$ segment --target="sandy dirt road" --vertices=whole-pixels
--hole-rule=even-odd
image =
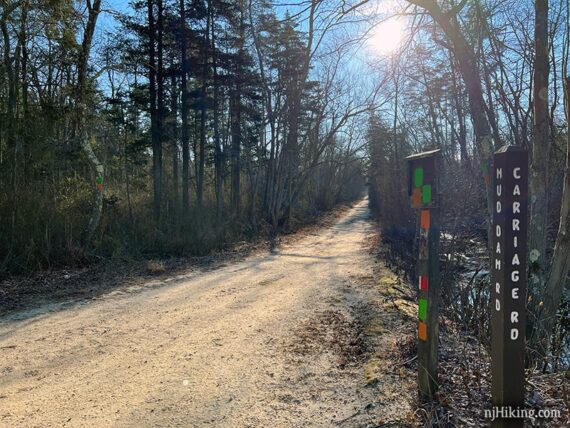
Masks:
[[[358,284],[371,279],[373,260],[362,244],[373,232],[365,200],[349,210],[334,224],[277,249],[213,271],[178,276],[157,287],[116,291],[98,299],[37,314],[0,319],[0,427],[106,426],[129,427],[164,426],[196,427],[207,426],[235,427],[372,426],[385,409],[377,401],[378,388],[365,386],[363,366],[372,349],[364,331],[375,310]]]

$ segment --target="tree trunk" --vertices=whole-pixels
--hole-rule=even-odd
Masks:
[[[240,200],[240,174],[241,170],[240,163],[241,141],[241,97],[243,72],[244,50],[245,36],[244,19],[243,0],[239,0],[240,15],[238,49],[238,55],[234,88],[230,96],[231,126],[231,187],[232,209],[234,216],[239,217],[241,201]]]
[[[21,75],[22,97],[22,104],[25,119],[28,119],[29,115],[28,100],[28,60],[29,60],[27,44],[27,23],[29,3],[25,2],[22,7],[21,24],[21,30],[19,35],[22,54],[21,55]]]
[[[155,146],[153,149],[153,161],[156,160],[154,172],[155,174],[155,199],[154,199],[156,218],[156,224],[158,229],[162,226],[161,222],[163,171],[163,145],[164,135],[165,101],[164,92],[163,39],[164,26],[163,5],[163,0],[157,0],[157,65],[156,72],[157,94],[157,105],[156,103],[157,112],[156,129],[157,127]],[[156,150],[156,158],[154,155]]]
[[[103,203],[103,190],[104,168],[93,150],[85,122],[85,97],[86,91],[88,62],[97,20],[101,5],[101,0],[95,0],[91,6],[91,1],[87,1],[88,13],[88,20],[84,32],[82,44],[77,67],[77,87],[76,112],[77,116],[76,120],[77,134],[79,138],[80,147],[86,156],[96,177],[96,185],[94,197],[94,204],[87,228],[85,239],[85,245],[90,245],[94,234],[99,224],[102,213]]]
[[[172,210],[175,223],[178,223],[179,201],[179,194],[178,149],[178,126],[177,122],[178,116],[178,91],[176,77],[173,73],[171,79],[171,139],[172,161]]]
[[[549,126],[548,101],[549,66],[548,19],[548,0],[536,0],[535,5],[535,58],[533,92],[534,126],[534,139],[532,149],[532,156],[530,180],[530,215],[529,246],[529,291],[533,297],[532,303],[537,302],[543,290],[546,279],[547,260],[546,255],[548,228],[548,199],[549,186],[548,179],[550,143]],[[531,310],[536,311],[537,307],[533,303]]]
[[[103,190],[104,168],[93,150],[89,136],[87,132],[83,131],[80,137],[81,148],[89,161],[96,177],[97,187],[95,191],[94,204],[91,216],[88,224],[86,238],[86,245],[89,245],[98,226],[102,215],[103,201]]]
[[[451,48],[459,67],[469,98],[469,107],[473,123],[478,153],[481,161],[486,190],[487,207],[489,218],[487,234],[488,238],[489,251],[492,252],[491,245],[491,221],[493,210],[493,198],[491,182],[491,177],[494,143],[490,125],[486,114],[487,108],[483,95],[482,80],[473,49],[467,41],[460,27],[457,17],[458,9],[444,12],[435,0],[407,0],[411,3],[415,4],[425,9],[439,25],[443,30],[451,43]],[[466,3],[462,2],[462,6]]]
[[[253,0],[249,0],[248,6],[249,10],[249,23],[252,30],[252,36],[259,66],[259,73],[261,81],[261,86],[263,97],[263,104],[268,124],[270,125],[269,157],[265,175],[265,182],[262,207],[262,211],[268,219],[270,216],[271,196],[273,192],[273,181],[274,175],[276,127],[274,117],[272,102],[272,92],[269,86],[265,68],[265,64],[258,32],[254,22]]]
[[[205,35],[206,39],[203,44],[202,67],[201,105],[200,114],[200,135],[199,158],[199,164],[197,184],[197,202],[199,207],[201,207],[203,203],[204,183],[205,158],[206,154],[206,138],[207,104],[207,84],[208,62],[209,41],[210,27],[210,12],[208,9],[206,29]]]
[[[3,138],[7,142],[6,147],[7,151],[13,150],[13,158],[12,169],[8,171],[11,188],[10,197],[7,202],[11,209],[10,215],[13,220],[19,215],[17,201],[19,192],[18,185],[19,168],[18,167],[18,149],[15,136],[16,112],[16,104],[17,88],[16,83],[17,77],[13,65],[11,47],[11,41],[8,26],[8,22],[10,15],[17,7],[17,2],[9,6],[3,3],[3,11],[0,21],[0,28],[3,40],[3,67],[7,76],[8,89],[7,112],[4,120],[0,122],[0,138]],[[13,242],[15,238],[16,229],[12,226],[10,236],[8,238],[9,242]]]
[[[542,356],[546,357],[547,355],[550,338],[556,323],[556,317],[561,301],[562,295],[570,268],[570,125],[567,127],[567,151],[559,227],[555,244],[551,267],[542,298],[543,305],[540,314],[539,321],[535,327],[538,349]],[[567,123],[570,124],[570,75],[566,77],[565,88]]]
[[[452,81],[453,95],[453,99],[458,119],[459,130],[458,139],[460,150],[461,165],[468,167],[470,166],[467,150],[467,135],[466,126],[463,108],[463,104],[461,101],[461,97],[462,93],[461,88],[456,76],[456,66],[452,57],[450,57],[450,65]]]
[[[181,40],[180,45],[182,69],[181,84],[182,88],[181,125],[182,162],[182,202],[183,212],[186,216],[189,210],[189,150],[189,115],[188,104],[189,100],[187,76],[189,71],[189,67],[187,55],[187,36],[186,25],[185,0],[180,0],[180,22]]]
[[[217,59],[215,35],[216,34],[215,21],[212,15],[211,22],[211,49],[212,61],[213,83],[213,124],[215,151],[214,156],[215,180],[216,214],[219,221],[222,217],[223,203],[222,185],[223,175],[223,164],[219,125],[219,87],[217,71]],[[213,9],[209,3],[208,8],[212,14],[214,13]]]
[[[231,189],[232,211],[235,216],[239,216],[240,210],[240,169],[241,133],[240,94],[240,87],[239,83],[236,83],[236,87],[232,92],[230,102],[231,128]]]
[[[151,130],[153,170],[153,193],[154,197],[153,204],[153,209],[155,222],[158,223],[160,216],[161,184],[161,142],[160,144],[157,122],[157,105],[156,82],[156,74],[157,70],[156,61],[155,31],[154,4],[153,0],[148,0],[147,4],[149,35],[149,84],[150,106]]]

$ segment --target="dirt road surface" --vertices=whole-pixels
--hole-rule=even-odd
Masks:
[[[373,232],[366,203],[362,201],[346,212],[333,226],[321,229],[269,253],[252,256],[243,261],[208,272],[193,272],[164,280],[146,287],[122,289],[93,300],[61,308],[13,314],[0,320],[0,426],[5,427],[160,427],[233,427],[376,426],[388,413],[400,410],[389,402],[389,389],[398,389],[395,382],[367,385],[364,372],[366,364],[379,346],[367,332],[371,320],[377,315],[378,307],[373,304],[373,258],[362,245]]]

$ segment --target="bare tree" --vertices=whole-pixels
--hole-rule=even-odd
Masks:
[[[189,209],[189,179],[190,163],[189,141],[190,137],[189,122],[189,106],[188,75],[189,71],[188,50],[188,39],[186,17],[185,0],[180,0],[179,4],[180,22],[180,43],[181,65],[181,89],[182,93],[181,100],[181,134],[182,156],[182,203],[183,213],[186,215]]]
[[[566,162],[564,174],[564,183],[561,206],[559,227],[553,254],[552,263],[542,297],[542,308],[539,313],[539,321],[536,325],[532,343],[538,345],[538,350],[542,356],[547,357],[550,338],[556,323],[556,318],[563,291],[567,284],[567,277],[570,270],[570,124],[570,89],[570,75],[565,80],[565,91],[567,130]]]
[[[473,47],[468,42],[457,15],[466,4],[465,0],[447,10],[442,9],[436,0],[408,0],[409,3],[416,5],[426,10],[442,29],[450,42],[449,47],[457,61],[469,98],[469,104],[479,155],[483,165],[483,171],[486,184],[486,190],[488,214],[490,219],[493,210],[492,201],[492,188],[490,184],[490,173],[492,165],[492,155],[495,145],[493,134],[487,114],[488,107],[484,98],[482,84],[482,77],[478,66]],[[490,228],[490,220],[489,222],[488,232],[490,245],[491,241]]]
[[[534,118],[531,171],[530,178],[530,214],[529,243],[530,259],[529,270],[531,291],[534,296],[540,296],[544,286],[548,261],[546,255],[547,241],[549,177],[550,130],[548,97],[549,75],[548,8],[548,0],[536,0],[535,5],[535,57],[533,95]]]
[[[95,198],[92,213],[89,221],[85,240],[87,244],[90,244],[94,233],[98,226],[101,217],[103,205],[103,190],[104,168],[102,164],[95,153],[91,144],[91,137],[85,124],[87,74],[89,57],[98,16],[101,9],[101,0],[94,0],[93,4],[91,0],[86,0],[86,5],[88,13],[88,20],[83,35],[80,53],[77,66],[77,73],[76,106],[77,119],[76,124],[80,145],[90,164],[96,177]]]

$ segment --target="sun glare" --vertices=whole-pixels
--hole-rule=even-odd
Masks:
[[[382,55],[389,55],[398,49],[401,45],[403,41],[405,28],[404,23],[400,20],[396,18],[392,18],[380,24],[372,31],[370,39],[368,41],[369,49],[374,53]]]

